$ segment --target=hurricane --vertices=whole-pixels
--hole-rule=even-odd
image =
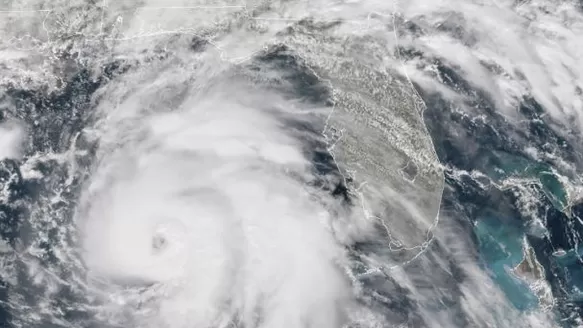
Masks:
[[[450,3],[378,1],[242,1],[226,0],[118,1],[37,1],[1,1],[0,82],[0,226],[0,321],[8,327],[333,328],[342,327],[548,327],[556,325],[554,307],[518,307],[481,256],[483,241],[468,231],[485,227],[462,216],[480,205],[457,206],[451,199],[454,182],[472,176],[473,186],[488,190],[485,173],[454,170],[430,121],[442,112],[427,100],[438,95],[469,115],[471,92],[453,91],[435,81],[426,59],[448,57],[470,82],[466,84],[480,90],[517,126],[512,110],[520,92],[528,89],[558,123],[565,123],[564,115],[577,116],[572,94],[552,100],[563,91],[546,89],[540,79],[542,68],[521,76],[525,90],[497,78],[481,79],[487,73],[472,56],[491,45],[483,38],[461,45],[430,33],[420,36],[418,32],[443,17],[466,23],[453,13],[441,13]],[[548,304],[542,293],[558,293],[539,281],[538,304]],[[510,46],[508,68],[523,55]],[[479,5],[469,1],[459,10],[469,14]],[[550,74],[560,84],[567,76]],[[507,203],[500,199],[499,206],[503,212]],[[502,272],[519,272],[505,266]]]
[[[96,171],[88,188],[86,207],[78,214],[83,233],[84,259],[90,270],[124,285],[148,286],[148,293],[168,293],[167,298],[157,301],[162,322],[153,321],[155,326],[170,325],[185,312],[182,325],[227,326],[234,320],[246,326],[294,326],[313,325],[334,327],[344,320],[344,307],[349,305],[349,282],[342,272],[348,261],[336,235],[347,236],[351,233],[347,227],[333,225],[346,215],[340,203],[317,187],[328,185],[328,181],[319,181],[310,165],[307,142],[318,143],[318,135],[294,136],[292,131],[286,131],[286,119],[309,125],[312,110],[293,113],[295,105],[266,91],[259,99],[257,91],[229,85],[219,77],[220,89],[187,90],[188,95],[178,109],[169,112],[165,110],[142,113],[142,105],[122,104],[124,120],[131,120],[133,125],[120,135],[118,121],[111,135],[103,135],[113,141],[115,150],[103,157],[103,167]],[[119,140],[128,143],[120,147]],[[311,295],[309,301],[301,295]]]

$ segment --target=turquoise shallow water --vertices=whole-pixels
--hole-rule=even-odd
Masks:
[[[535,178],[539,180],[542,192],[555,209],[566,216],[564,221],[559,221],[557,217],[546,217],[548,229],[545,233],[551,233],[554,243],[571,246],[562,254],[555,253],[551,260],[555,269],[559,271],[564,278],[561,287],[566,294],[568,302],[583,302],[583,250],[576,227],[579,217],[568,206],[568,194],[557,173],[548,164],[535,162],[519,156],[508,154],[498,154],[492,158],[492,168],[488,173],[490,178],[498,182],[510,177],[529,178]],[[494,219],[489,218],[481,220],[476,226],[475,231],[480,241],[480,249],[484,258],[497,280],[506,291],[509,298],[517,307],[526,309],[532,306],[531,297],[525,294],[523,284],[515,282],[516,277],[506,272],[506,266],[513,267],[520,262],[522,245],[520,241],[522,237],[521,228],[515,228],[496,226],[499,222]],[[560,229],[566,229],[568,233],[561,232]]]
[[[495,282],[501,287],[512,304],[517,308],[521,310],[529,310],[538,307],[539,303],[537,298],[526,283],[514,275],[511,270],[523,260],[523,246],[522,242],[524,235],[519,229],[508,225],[495,218],[483,218],[476,223],[474,227],[474,231],[478,239],[480,253]]]
[[[538,307],[538,299],[526,283],[510,271],[523,260],[524,248],[523,240],[528,230],[525,225],[521,225],[521,220],[498,218],[494,216],[477,218],[474,231],[478,240],[480,253],[485,265],[491,273],[494,279],[498,283],[514,306],[522,310],[528,310]],[[505,153],[498,153],[494,152],[484,167],[484,171],[492,181],[498,184],[509,178],[537,179],[540,183],[540,189],[555,209],[562,211],[566,209],[568,195],[557,174],[548,164],[536,162],[521,156]],[[559,266],[574,269],[574,255],[565,255],[563,259],[558,261]],[[583,270],[576,270],[581,272],[581,276],[574,280],[583,281]],[[540,236],[542,237],[546,234],[545,227],[540,227],[545,231],[541,231]]]
[[[506,153],[498,153],[491,157],[489,164],[485,166],[487,175],[494,181],[498,183],[510,177],[523,178],[535,178],[539,180],[541,184],[542,190],[556,208],[563,211],[568,202],[568,196],[566,191],[559,179],[556,173],[549,164],[533,161],[523,157]]]

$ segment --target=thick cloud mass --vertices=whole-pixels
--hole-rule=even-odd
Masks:
[[[7,158],[18,158],[20,155],[20,145],[22,142],[23,136],[23,132],[22,128],[13,124],[5,124],[0,126],[0,160]]]
[[[196,327],[206,326],[227,327],[234,324],[249,327],[338,327],[344,323],[350,302],[350,283],[342,272],[347,260],[342,246],[335,239],[329,223],[334,219],[324,197],[332,197],[306,185],[314,177],[300,141],[287,134],[277,115],[282,111],[274,106],[287,106],[286,102],[266,94],[261,97],[223,81],[220,90],[209,90],[186,99],[172,112],[156,111],[144,114],[139,106],[132,105],[134,95],[118,106],[125,120],[137,118],[127,131],[112,131],[114,140],[129,140],[126,144],[103,156],[102,163],[93,176],[86,199],[86,210],[79,213],[79,222],[83,228],[84,259],[91,273],[119,285],[134,284],[149,286],[146,294],[155,298],[138,317],[139,326]],[[125,304],[120,304],[119,312],[125,310]]]

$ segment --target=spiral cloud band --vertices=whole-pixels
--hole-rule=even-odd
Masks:
[[[231,87],[230,92],[210,90],[188,98],[173,112],[155,111],[147,113],[122,103],[124,121],[134,119],[135,125],[113,138],[128,142],[102,158],[104,165],[95,172],[89,190],[87,207],[78,218],[83,231],[84,259],[92,275],[123,286],[145,286],[161,294],[139,320],[140,326],[165,327],[225,327],[241,325],[248,327],[339,327],[346,319],[346,311],[350,303],[350,285],[343,272],[346,257],[331,228],[332,212],[327,206],[341,206],[325,197],[332,197],[308,185],[315,177],[301,141],[286,132],[281,117],[287,115],[275,106],[277,97],[246,95],[244,89]]]

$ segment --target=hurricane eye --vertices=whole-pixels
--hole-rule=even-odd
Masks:
[[[164,236],[160,234],[156,234],[152,239],[152,250],[154,253],[158,253],[164,250],[167,246],[167,240]]]

